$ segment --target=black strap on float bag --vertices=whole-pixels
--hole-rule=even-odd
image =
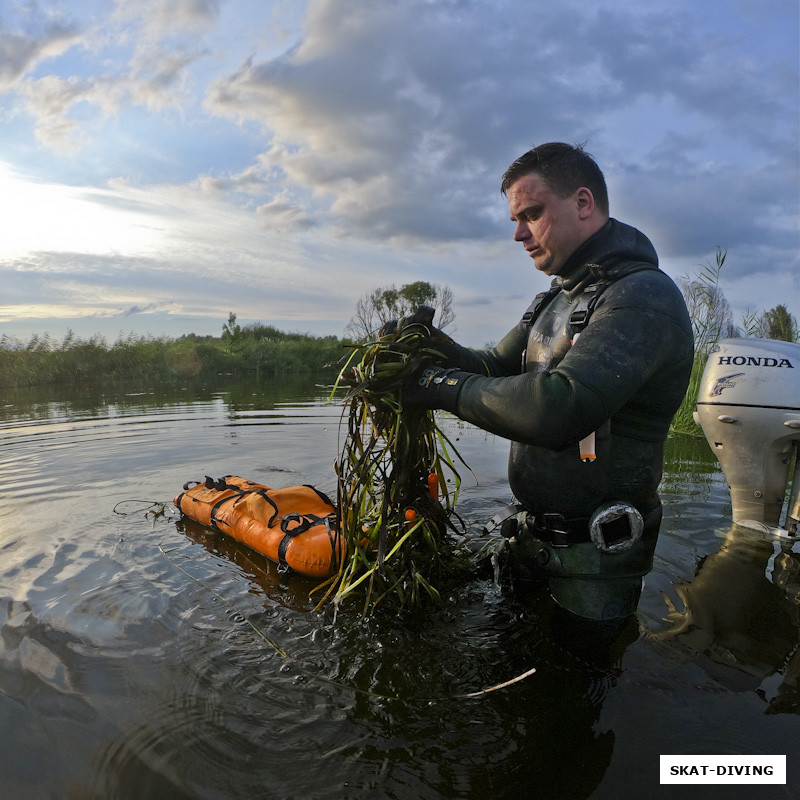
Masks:
[[[285,558],[289,545],[294,537],[308,530],[318,524],[325,524],[331,544],[332,550],[336,555],[336,544],[331,526],[331,515],[321,517],[309,514],[289,513],[282,518],[280,526],[284,536],[278,547],[278,570],[279,574],[291,573],[292,569]],[[291,527],[293,523],[298,523]]]
[[[330,531],[328,519],[311,514],[306,514],[291,512],[281,517],[280,528],[284,535],[278,547],[278,571],[281,575],[292,571],[286,559],[286,553],[289,545],[294,537],[308,530],[321,522],[325,523]]]

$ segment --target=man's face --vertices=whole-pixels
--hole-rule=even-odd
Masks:
[[[514,239],[521,242],[534,261],[536,269],[550,276],[558,275],[567,260],[582,242],[588,237],[585,223],[593,208],[593,197],[587,189],[579,189],[571,196],[563,198],[554,193],[538,173],[530,173],[519,178],[508,190],[507,195],[511,220],[516,223]]]

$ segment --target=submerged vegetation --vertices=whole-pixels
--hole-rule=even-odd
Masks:
[[[111,346],[100,336],[83,339],[70,333],[61,341],[45,336],[35,336],[26,343],[3,336],[0,340],[0,386],[14,388],[46,384],[75,385],[114,380],[164,381],[211,376],[223,373],[237,376],[272,377],[290,374],[313,374],[335,365],[342,356],[343,342],[334,336],[318,337],[295,333],[284,333],[270,326],[255,325],[243,328],[236,324],[236,317],[232,313],[220,337],[188,335],[177,339],[132,335],[121,337]]]

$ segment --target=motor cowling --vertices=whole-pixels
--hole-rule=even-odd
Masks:
[[[792,491],[786,511],[785,524],[793,534],[800,511],[797,473],[790,479],[789,472],[793,456],[800,442],[800,345],[776,340],[736,338],[718,341],[709,355],[699,390],[695,416],[720,463],[730,488],[733,522],[753,521],[771,527],[780,526],[788,484],[792,482]]]

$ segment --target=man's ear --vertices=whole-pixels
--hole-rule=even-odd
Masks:
[[[587,187],[581,187],[576,191],[574,195],[577,205],[579,218],[582,220],[588,219],[593,213],[595,209],[595,201],[592,193]]]

